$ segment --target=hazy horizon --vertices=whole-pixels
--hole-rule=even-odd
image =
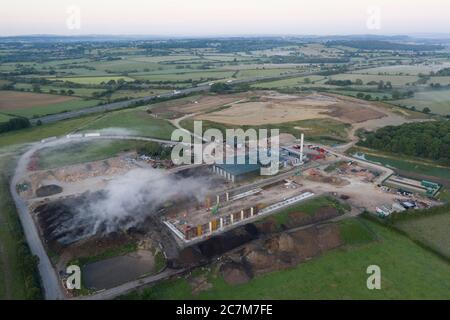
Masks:
[[[194,0],[188,3],[180,0],[156,0],[143,2],[138,0],[130,0],[126,2],[114,0],[93,2],[86,0],[44,0],[34,3],[22,0],[3,5],[0,15],[0,36],[37,35],[99,35],[179,37],[278,35],[394,35],[435,33],[446,34],[450,33],[450,2],[445,0],[416,1],[398,0],[394,2],[390,0],[317,0],[313,3],[303,0],[231,0],[221,3],[203,0]]]

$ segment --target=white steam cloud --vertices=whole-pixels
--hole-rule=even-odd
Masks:
[[[104,191],[104,196],[80,206],[70,218],[62,222],[55,232],[59,234],[54,234],[62,244],[68,244],[100,233],[107,234],[115,231],[126,230],[141,223],[150,215],[155,214],[159,208],[169,201],[187,197],[194,197],[198,200],[202,199],[208,194],[210,183],[209,178],[197,177],[182,178],[169,175],[162,170],[152,169],[133,169],[123,176],[110,181]]]

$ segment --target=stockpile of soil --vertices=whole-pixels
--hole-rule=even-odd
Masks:
[[[36,196],[39,197],[45,197],[61,193],[63,190],[63,188],[57,185],[47,185],[41,187],[36,190]]]
[[[247,282],[251,279],[251,275],[242,263],[238,263],[233,261],[225,261],[220,267],[220,272],[225,281],[229,284],[237,285],[238,284],[242,284]]]
[[[252,274],[257,275],[294,266],[301,262],[312,258],[326,251],[337,247],[343,244],[340,234],[340,230],[338,224],[330,224],[317,227],[316,226],[290,233],[284,233],[269,238],[259,245],[253,244],[246,247],[243,251],[242,260],[244,264],[250,267]]]

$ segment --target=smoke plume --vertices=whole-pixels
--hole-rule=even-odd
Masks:
[[[135,169],[122,176],[110,181],[102,194],[80,205],[70,216],[66,215],[54,231],[59,234],[52,234],[61,244],[69,244],[100,233],[106,234],[116,231],[126,230],[143,222],[149,215],[154,214],[167,202],[182,197],[194,197],[198,200],[203,199],[208,192],[210,182],[208,178],[194,177],[183,178],[170,175],[161,170],[153,169]]]

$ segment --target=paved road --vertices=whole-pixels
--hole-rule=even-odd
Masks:
[[[52,265],[39,235],[37,228],[25,202],[17,193],[16,186],[20,179],[26,171],[27,165],[30,157],[35,151],[40,149],[40,143],[33,145],[27,152],[23,154],[19,160],[12,180],[10,186],[10,191],[18,212],[27,242],[30,248],[31,252],[39,258],[39,262],[38,267],[46,299],[53,300],[60,299],[64,299],[64,294],[58,277]]]

